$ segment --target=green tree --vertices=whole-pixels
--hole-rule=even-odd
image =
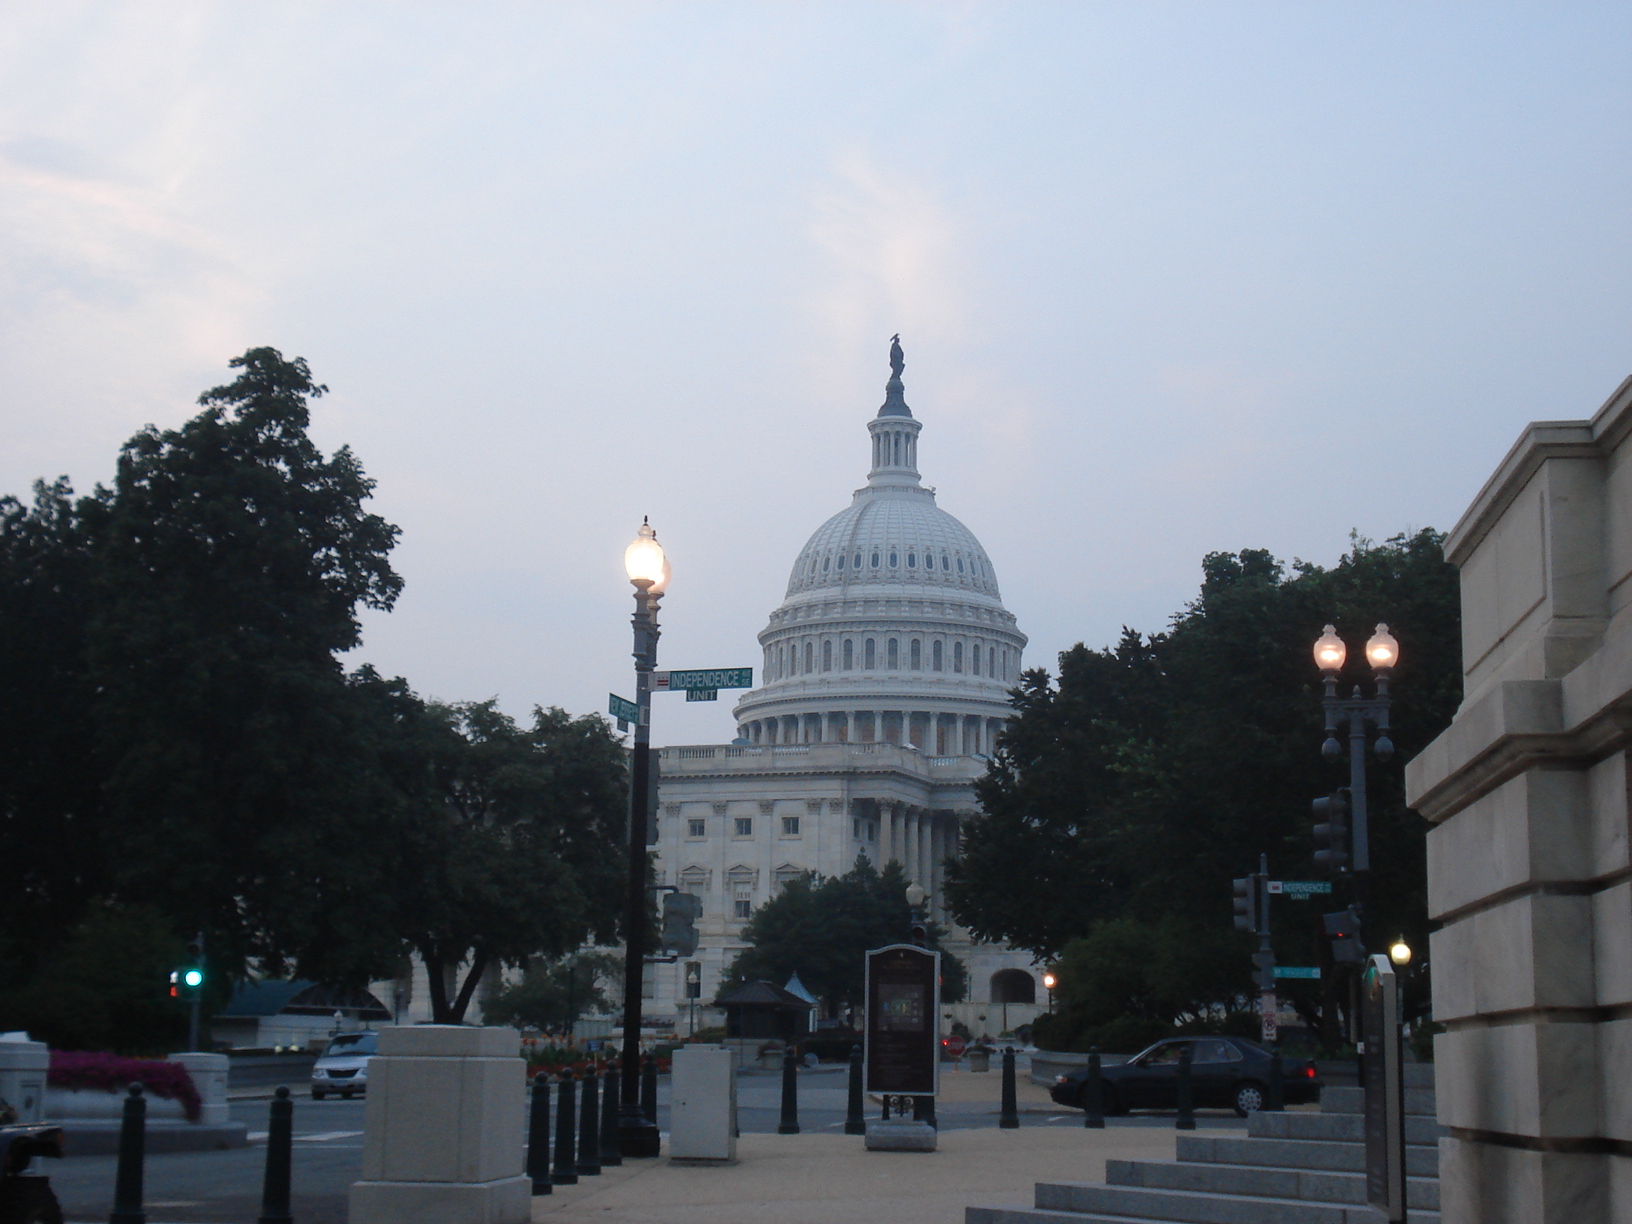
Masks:
[[[826,1017],[837,1016],[846,1005],[860,1006],[864,998],[865,955],[868,950],[908,940],[913,915],[906,894],[909,882],[900,864],[893,860],[880,871],[863,855],[846,875],[826,878],[808,872],[787,882],[777,895],[755,910],[741,935],[747,947],[733,960],[721,989],[723,994],[751,981],[766,980],[782,985],[795,973],[822,1005]],[[966,969],[956,957],[942,949],[942,997],[945,1002],[962,1001],[967,989]],[[929,923],[930,946],[939,950],[944,931]]]
[[[628,785],[623,746],[598,716],[572,718],[559,709],[535,709],[531,726],[522,728],[490,702],[426,707],[417,727],[401,737],[405,752],[394,770],[408,812],[397,831],[393,853],[396,882],[378,898],[394,930],[421,956],[427,968],[433,1017],[439,1023],[460,1023],[484,973],[499,965],[521,967],[534,957],[559,957],[591,941],[610,943],[618,937],[622,906],[622,856]]]
[[[1404,807],[1401,765],[1447,726],[1461,694],[1457,572],[1442,558],[1440,534],[1426,530],[1377,544],[1358,539],[1335,567],[1285,566],[1261,549],[1207,556],[1199,595],[1163,633],[1145,636],[1127,629],[1116,647],[1098,652],[1079,645],[1061,654],[1057,682],[1042,670],[1027,672],[1013,698],[1016,713],[978,790],[984,814],[966,826],[946,891],[956,917],[982,939],[1005,939],[1049,958],[1114,917],[1158,923],[1174,937],[1208,944],[1229,919],[1229,880],[1255,869],[1262,852],[1275,875],[1308,879],[1313,871],[1309,801],[1347,782],[1347,766],[1322,760],[1321,686],[1309,650],[1323,623],[1332,622],[1356,644],[1386,620],[1402,645],[1393,688],[1395,762],[1369,765],[1374,892],[1367,925],[1375,940],[1403,933],[1418,946],[1426,939],[1424,822]],[[1283,962],[1320,963],[1319,904],[1276,903],[1276,948]],[[1342,691],[1371,677],[1358,649],[1342,677]],[[1242,936],[1233,962],[1241,992],[1250,989],[1247,940]],[[1318,994],[1291,992],[1310,1019],[1322,1018]]]
[[[528,965],[521,979],[501,987],[482,1006],[484,1023],[536,1028],[546,1032],[570,1034],[578,1020],[587,1013],[606,1011],[609,1000],[602,982],[615,980],[623,968],[621,958],[605,953],[584,952],[549,960],[539,959]]]

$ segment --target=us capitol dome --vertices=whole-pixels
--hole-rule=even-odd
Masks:
[[[935,491],[922,485],[916,458],[921,425],[905,402],[900,343],[892,342],[892,371],[883,405],[868,424],[872,459],[866,485],[854,492],[852,503],[818,528],[795,560],[784,599],[758,637],[763,649],[762,687],[745,694],[734,710],[740,738],[751,745],[843,742],[908,744],[935,756],[986,755],[1009,712],[1007,693],[1018,680],[1026,638],[1003,605],[992,561],[968,527],[936,504]]]

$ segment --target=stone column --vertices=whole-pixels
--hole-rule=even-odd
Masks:
[[[396,1224],[410,1220],[432,1220],[442,1224],[525,1224],[531,1216],[531,1181],[523,1173],[524,1075],[519,1053],[519,1032],[510,1028],[433,1025],[381,1029],[378,1054],[370,1060],[361,1179],[350,1187],[350,1224]]]
[[[1632,1219],[1632,828],[1628,813],[1632,727],[1632,481],[1632,384],[1629,379],[1591,421],[1531,424],[1447,539],[1444,553],[1461,571],[1464,700],[1451,726],[1406,767],[1407,801],[1435,825],[1428,835],[1428,916],[1443,925],[1431,936],[1434,1018],[1449,1030],[1435,1038],[1438,1114],[1449,1135],[1440,1140],[1441,1218],[1448,1224],[1605,1224]]]

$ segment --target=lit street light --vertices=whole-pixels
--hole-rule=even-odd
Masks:
[[[640,1039],[644,966],[648,939],[647,924],[648,855],[647,832],[650,779],[650,697],[660,632],[656,613],[670,577],[670,566],[649,522],[644,520],[635,540],[625,550],[625,568],[635,591],[636,608],[633,618],[637,716],[632,750],[627,893],[625,920],[626,944],[622,1062],[618,1127],[620,1152],[626,1157],[656,1157],[661,1149],[659,1131],[642,1111],[639,1098],[641,1078]]]
[[[1413,952],[1402,936],[1397,938],[1389,950],[1390,959],[1395,965],[1402,968],[1408,965],[1412,958]]]
[[[1058,980],[1055,974],[1051,972],[1045,972],[1042,979],[1043,984],[1048,994],[1048,999],[1047,1010],[1052,1015],[1053,1003],[1053,992]]]

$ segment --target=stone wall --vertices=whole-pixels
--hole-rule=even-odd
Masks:
[[[1525,431],[1447,540],[1447,556],[1462,572],[1464,700],[1452,725],[1407,767],[1408,801],[1436,826],[1428,836],[1429,916],[1442,925],[1431,939],[1435,1017],[1449,1029],[1436,1039],[1439,1119],[1450,1131],[1440,1150],[1443,1218],[1448,1224],[1588,1224],[1632,1220],[1632,862],[1629,858],[1627,753],[1632,740],[1632,387],[1630,378],[1590,421],[1539,422]]]

